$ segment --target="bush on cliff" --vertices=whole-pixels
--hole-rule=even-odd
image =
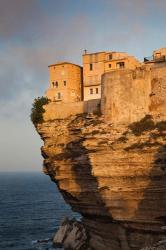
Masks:
[[[153,120],[151,115],[146,115],[144,118],[137,122],[135,122],[129,125],[129,127],[133,133],[134,134],[137,136],[141,135],[144,131],[147,131],[151,130],[155,128],[155,124]]]
[[[49,104],[47,103],[49,102],[48,98],[41,96],[43,97],[39,97],[35,99],[32,105],[31,113],[30,118],[31,116],[31,120],[35,126],[39,123],[42,123],[43,121],[43,114],[45,111],[43,107],[43,105]]]

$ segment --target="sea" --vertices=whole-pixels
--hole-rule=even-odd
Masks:
[[[0,173],[0,250],[50,250],[55,249],[52,245],[52,239],[64,217],[75,218],[79,219],[80,215],[76,213],[72,212],[71,208],[65,202],[62,196],[58,190],[55,183],[53,183],[49,177],[42,173],[33,172],[27,173],[16,172],[14,173]]]

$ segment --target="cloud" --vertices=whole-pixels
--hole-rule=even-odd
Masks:
[[[45,89],[48,85],[48,70],[47,66],[50,64],[60,60],[65,60],[72,61],[76,63],[81,63],[81,56],[83,49],[87,48],[91,43],[91,45],[95,43],[95,36],[90,37],[92,27],[89,20],[83,15],[78,15],[69,18],[68,25],[64,19],[56,20],[56,18],[51,16],[44,23],[40,28],[39,36],[31,43],[27,44],[27,41],[15,42],[12,37],[10,41],[0,51],[0,89],[1,87],[0,96],[0,100],[4,102],[18,97],[23,91],[27,90],[35,91],[38,89],[39,92],[43,91],[43,95]],[[13,32],[9,35],[13,36]],[[19,39],[19,35],[15,36]]]
[[[42,9],[39,3],[39,0],[11,0],[13,1],[7,0],[1,0],[0,3],[0,29],[1,39],[6,39],[11,37],[12,36],[19,35],[23,37],[30,33],[31,33],[31,35],[37,31],[37,28],[43,18],[42,13]]]

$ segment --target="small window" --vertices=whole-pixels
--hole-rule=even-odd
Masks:
[[[54,87],[54,82],[52,82],[52,87]]]
[[[123,62],[119,62],[115,65],[118,66],[116,67],[120,69],[125,68],[125,63]]]
[[[96,94],[98,94],[98,88],[96,88]]]
[[[61,99],[61,93],[58,93],[58,99]]]
[[[161,57],[161,53],[155,53],[154,59],[159,59]]]
[[[90,94],[93,94],[93,89],[91,87],[90,92]]]
[[[64,82],[64,86],[66,86],[67,85],[65,80]]]
[[[58,86],[58,82],[57,81],[54,83],[57,88]]]
[[[94,70],[93,69],[93,64],[91,62],[89,66],[90,66],[90,71]]]
[[[161,53],[156,53],[155,55],[158,57],[162,56],[161,55]]]
[[[112,54],[109,54],[109,60],[112,60]]]
[[[110,68],[113,66],[110,64],[107,66]]]

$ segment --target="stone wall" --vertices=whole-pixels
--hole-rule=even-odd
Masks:
[[[102,113],[104,114],[105,120],[109,120],[115,123],[130,123],[134,121],[139,120],[149,111],[149,94],[151,93],[150,70],[145,70],[144,68],[140,68],[136,70],[129,70],[125,69],[104,74],[102,78],[102,98],[101,103]]]
[[[157,118],[164,119],[166,119],[166,67],[157,67],[152,69],[151,82],[151,86],[150,103],[149,109],[152,114]]]
[[[94,99],[96,100],[91,100],[83,102],[61,103],[63,102],[51,102],[48,104],[44,106],[45,111],[46,111],[43,116],[45,122],[46,121],[57,119],[63,119],[68,117],[71,115],[75,115],[84,113],[88,113],[99,112],[100,110],[100,99]]]
[[[160,67],[158,64],[158,67],[151,68],[147,66],[143,66],[134,70],[126,70],[115,71],[108,73],[104,74],[102,78],[102,89],[101,108],[104,115],[106,121],[111,121],[114,123],[121,123],[126,124],[134,122],[139,120],[147,114],[152,114],[155,118],[166,119],[166,67]]]

